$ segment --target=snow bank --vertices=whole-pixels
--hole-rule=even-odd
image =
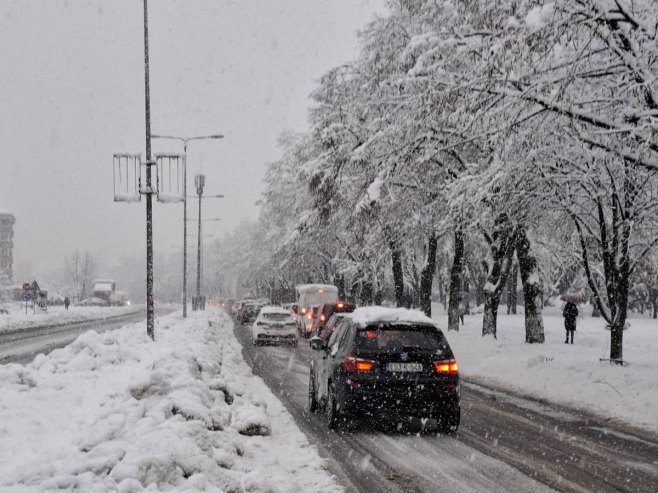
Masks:
[[[66,311],[63,306],[49,307],[48,312],[35,312],[29,307],[26,315],[24,304],[8,304],[4,305],[9,311],[8,315],[0,314],[0,333],[7,332],[52,324],[61,324],[89,320],[103,319],[109,317],[139,312],[143,307],[143,305],[135,305],[118,307],[78,306],[72,306]]]
[[[157,320],[155,343],[146,336],[144,324],[134,324],[99,334],[90,330],[65,348],[37,357],[31,365],[0,365],[0,491],[37,492],[61,489],[84,492],[196,491],[231,492],[343,491],[323,468],[323,462],[287,412],[262,381],[253,375],[241,356],[241,347],[233,336],[231,322],[222,312],[195,312],[185,320],[177,314]]]
[[[465,324],[459,332],[447,331],[447,316],[441,305],[433,304],[434,318],[443,329],[460,365],[460,372],[466,378],[575,408],[582,408],[606,418],[636,426],[658,433],[658,327],[658,321],[636,317],[629,321],[630,327],[624,332],[624,358],[630,365],[622,367],[599,360],[609,357],[610,332],[605,329],[605,320],[591,317],[591,307],[578,306],[580,311],[573,345],[564,343],[565,337],[564,323],[559,306],[544,309],[544,323],[546,340],[544,344],[525,344],[523,308],[519,307],[519,315],[498,314],[498,338],[482,337],[482,314],[464,316]]]

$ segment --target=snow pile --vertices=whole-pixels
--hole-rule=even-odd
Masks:
[[[143,305],[136,305],[116,307],[80,306],[72,306],[67,310],[62,306],[55,306],[49,307],[47,312],[34,311],[28,306],[27,315],[23,304],[10,304],[4,305],[9,311],[8,315],[0,314],[0,333],[18,331],[30,328],[56,324],[63,324],[88,320],[104,319],[110,317],[137,313],[143,309]]]
[[[231,323],[222,312],[195,312],[186,320],[175,314],[157,321],[155,343],[146,336],[144,324],[135,324],[99,334],[90,330],[65,348],[37,357],[31,365],[0,365],[0,491],[35,492],[63,489],[84,492],[195,491],[232,492],[343,491],[323,468],[323,461],[294,423],[290,415],[259,378],[255,378],[241,356],[241,347],[233,336]]]
[[[498,314],[497,339],[482,336],[482,314],[464,316],[465,324],[459,332],[447,331],[447,316],[440,304],[433,304],[433,314],[447,338],[460,365],[460,371],[466,380],[486,384],[575,408],[586,409],[603,417],[658,432],[658,357],[658,321],[637,316],[629,321],[630,326],[624,333],[624,358],[630,365],[621,367],[601,360],[609,357],[610,334],[602,318],[591,318],[591,306],[584,307],[580,305],[574,344],[565,344],[564,321],[559,307],[544,308],[545,344],[526,344],[523,310],[520,306],[517,315]]]

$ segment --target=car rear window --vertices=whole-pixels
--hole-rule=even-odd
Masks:
[[[357,349],[364,351],[384,352],[424,350],[445,352],[449,349],[447,342],[442,333],[434,327],[422,325],[376,325],[357,331],[356,342]]]
[[[287,320],[291,316],[287,313],[263,313],[262,315],[264,319],[276,321],[282,321]]]

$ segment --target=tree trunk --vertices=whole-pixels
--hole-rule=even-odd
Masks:
[[[463,278],[462,294],[463,308],[464,314],[470,314],[470,284],[467,278]]]
[[[476,306],[480,306],[483,302],[484,298],[484,292],[482,286],[478,285],[476,285],[476,298],[475,303],[476,301]]]
[[[599,305],[597,301],[597,297],[596,296],[592,296],[590,300],[591,303],[593,308],[592,311],[592,317],[593,317],[597,318],[601,316],[601,313]]]
[[[404,306],[404,282],[402,265],[401,254],[395,242],[391,241],[389,245],[391,250],[392,258],[392,269],[394,281],[396,304],[399,308]]]
[[[530,243],[525,228],[522,226],[517,229],[516,252],[519,265],[524,296],[526,343],[544,343],[545,339],[542,312],[543,307],[542,290],[536,258],[530,254]]]
[[[461,224],[455,229],[454,236],[454,256],[450,274],[449,298],[448,305],[448,330],[459,330],[459,311],[461,280],[461,275],[463,267],[464,255],[464,239]]]
[[[622,361],[623,355],[623,331],[625,323],[619,325],[619,323],[609,326],[611,333],[610,360]]]
[[[442,303],[444,311],[446,310],[446,302],[445,291],[443,282],[439,282],[439,298],[441,303]]]
[[[507,314],[517,314],[517,290],[518,268],[518,264],[514,262],[512,269],[511,275],[508,280],[507,285]]]
[[[345,278],[343,274],[338,274],[335,279],[336,281],[336,285],[338,289],[338,295],[340,299],[345,299],[346,297],[345,282]]]
[[[515,247],[515,240],[516,234],[515,229],[511,224],[509,218],[506,214],[500,214],[495,221],[492,238],[487,238],[492,252],[492,263],[484,290],[485,301],[482,334],[483,336],[490,335],[497,337],[497,313],[501,295],[505,286],[510,270]]]
[[[365,306],[372,304],[373,298],[373,287],[372,283],[364,281],[362,284],[361,293],[361,304]]]
[[[492,334],[496,339],[497,335],[497,314],[500,298],[500,293],[497,297],[492,290],[491,292],[485,288],[484,295],[484,306],[483,323],[482,336]]]
[[[420,307],[427,317],[431,317],[431,294],[436,261],[436,255],[438,243],[435,233],[429,236],[427,260],[425,265],[421,273],[420,292]]]

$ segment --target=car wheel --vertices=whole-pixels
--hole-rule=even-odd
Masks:
[[[318,412],[319,406],[317,401],[317,397],[315,389],[315,380],[312,370],[309,377],[308,400],[308,408],[309,412],[314,414]]]
[[[327,420],[328,428],[332,430],[338,430],[339,428],[341,417],[337,407],[336,392],[335,386],[332,383],[329,387],[328,391],[327,410],[326,408]]]
[[[452,434],[456,432],[459,426],[460,422],[460,416],[461,414],[459,405],[458,407],[451,408],[445,413],[441,416],[437,418],[438,422],[438,429],[440,433],[448,434]]]

